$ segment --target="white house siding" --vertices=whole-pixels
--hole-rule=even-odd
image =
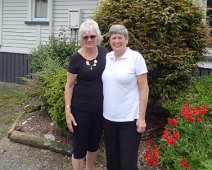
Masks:
[[[41,44],[44,44],[48,42],[49,40],[50,35],[51,37],[50,33],[49,28],[48,28],[44,26],[42,26],[40,30],[40,40]]]
[[[81,9],[82,13],[81,21],[83,21],[90,16],[92,12],[96,7],[98,3],[98,0],[49,0],[50,4],[52,5],[50,15],[49,25],[33,25],[25,24],[25,21],[29,21],[29,5],[32,0],[0,0],[0,12],[0,52],[2,52],[28,54],[40,44],[43,44],[49,41],[50,34],[57,36],[62,28],[66,30],[66,35],[71,35],[70,30],[68,27],[68,9],[72,8],[77,9]]]
[[[2,37],[2,12],[3,14],[2,9],[2,0],[0,0],[0,45],[1,47]]]
[[[28,15],[28,0],[2,0],[2,30],[2,38],[1,43],[0,52],[19,53],[26,54],[33,48],[36,46],[37,31],[36,26],[31,25],[27,25],[23,22],[27,21]]]
[[[71,9],[80,9],[81,11],[81,22],[86,20],[86,19],[90,17],[93,11],[96,7],[98,5],[98,1],[96,0],[71,0],[54,0],[53,5],[53,12],[52,17],[53,21],[52,26],[54,35],[56,35],[56,36],[60,33],[61,29],[65,29],[67,35],[71,35],[71,30],[68,26],[68,10]]]

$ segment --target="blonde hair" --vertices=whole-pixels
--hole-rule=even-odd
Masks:
[[[85,33],[89,33],[94,32],[96,35],[98,40],[98,44],[101,44],[102,40],[102,38],[100,30],[98,25],[97,22],[91,19],[87,19],[89,20],[84,21],[80,26],[78,34],[79,40],[79,42],[82,46],[82,38]]]

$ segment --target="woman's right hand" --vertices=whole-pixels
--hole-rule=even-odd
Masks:
[[[67,124],[68,127],[71,132],[74,132],[73,126],[77,126],[77,124],[73,115],[72,113],[71,115],[70,109],[66,109],[65,112],[66,116],[66,120]]]

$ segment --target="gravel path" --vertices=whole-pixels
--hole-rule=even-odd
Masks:
[[[35,148],[13,142],[8,139],[6,137],[0,140],[0,170],[70,170],[72,169],[70,163],[70,158],[61,154],[51,152],[51,151]]]

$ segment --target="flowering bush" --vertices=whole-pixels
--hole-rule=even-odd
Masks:
[[[192,169],[196,169],[201,167],[201,163],[205,160],[209,159],[209,154],[211,151],[207,147],[212,145],[209,143],[211,140],[210,129],[205,126],[210,124],[205,120],[206,112],[209,106],[206,104],[200,107],[197,106],[191,107],[190,103],[187,103],[182,106],[181,113],[179,116],[168,120],[168,123],[163,133],[162,138],[160,142],[161,150],[162,150],[161,157],[161,161],[170,166],[174,169],[180,169],[184,168],[188,169],[192,167]],[[170,136],[170,132],[172,132],[171,134]]]
[[[153,147],[151,142],[149,142],[150,146],[147,147],[144,156],[144,160],[151,166],[155,166],[159,161],[159,155],[161,155],[160,158],[161,162],[171,169],[181,169],[183,168],[188,169],[192,168],[193,169],[203,168],[205,166],[200,165],[206,161],[209,161],[209,155],[211,155],[211,138],[212,136],[210,132],[211,123],[204,120],[208,107],[207,103],[199,108],[197,105],[193,107],[190,106],[190,103],[186,103],[186,104],[182,106],[181,114],[177,117],[172,118],[168,119],[168,123],[163,133],[161,141],[159,141],[159,145],[161,149],[162,153],[159,153],[158,147],[155,143]]]
[[[144,153],[144,160],[151,166],[156,166],[154,165],[158,164],[159,158],[159,152],[158,148],[156,144],[153,144],[152,140],[149,140],[148,143],[149,145],[146,149]]]
[[[151,166],[155,166],[158,162],[169,169],[175,169],[179,170],[184,169],[195,169],[193,170],[205,169],[205,170],[212,167],[212,163],[211,159],[212,153],[212,135],[211,131],[212,123],[211,125],[212,105],[212,75],[210,75],[199,79],[190,86],[186,92],[182,92],[175,101],[168,101],[164,104],[171,112],[173,117],[168,119],[167,124],[165,127],[163,134],[161,138],[158,142],[158,146],[156,145],[153,147],[158,149],[157,160],[153,162],[153,158],[145,159],[150,151],[153,150],[148,147],[144,155],[144,160]],[[186,101],[180,108],[179,107],[182,101]],[[175,111],[178,110],[178,113]]]

